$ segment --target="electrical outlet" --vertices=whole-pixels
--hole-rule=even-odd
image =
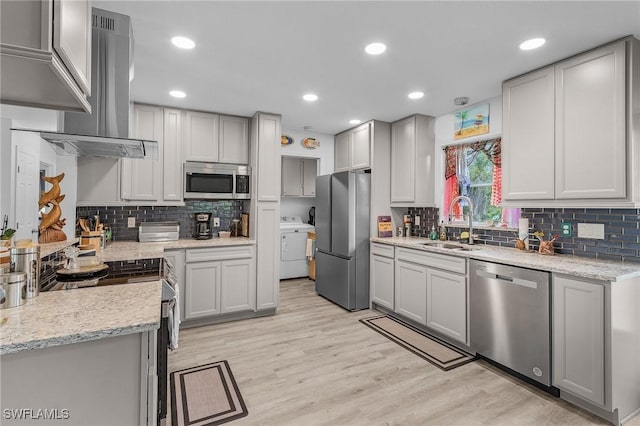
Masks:
[[[128,217],[128,223],[127,221],[128,228],[134,228],[136,226],[136,222],[135,217]]]
[[[577,223],[577,234],[578,238],[604,239],[604,224],[588,223]]]
[[[566,222],[562,222],[561,225],[561,236],[566,237],[571,237],[572,235],[572,223]]]
[[[214,219],[213,217],[213,227],[220,227],[220,219],[219,217],[215,217]]]
[[[417,214],[414,218],[414,225],[416,226],[420,226],[420,216],[418,215]]]

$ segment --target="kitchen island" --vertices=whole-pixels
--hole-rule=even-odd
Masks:
[[[155,362],[156,334],[160,324],[161,281],[149,281],[133,285],[94,287],[74,290],[41,293],[38,297],[29,300],[22,306],[1,311],[0,340],[1,395],[0,404],[3,411],[3,424],[32,424],[35,419],[39,424],[78,425],[109,424],[153,424],[157,399],[156,386],[157,377]]]

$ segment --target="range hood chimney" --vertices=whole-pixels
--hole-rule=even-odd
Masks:
[[[92,8],[92,66],[90,103],[92,108],[92,114],[71,112],[64,112],[64,133],[40,132],[41,137],[54,145],[59,153],[83,156],[119,158],[157,158],[158,142],[129,138],[130,81],[133,77],[133,36],[130,17],[109,11]]]

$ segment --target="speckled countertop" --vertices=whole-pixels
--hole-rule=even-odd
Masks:
[[[23,306],[0,310],[0,355],[28,350],[75,343],[122,335],[144,332],[159,328],[162,285],[160,281],[150,281],[129,285],[105,286],[63,291],[45,292],[34,298],[27,300]]]
[[[456,256],[487,261],[546,271],[571,275],[578,277],[607,281],[617,281],[640,276],[640,263],[626,263],[611,261],[597,260],[567,255],[541,255],[536,252],[526,252],[513,249],[480,244],[472,246],[473,250],[469,251],[453,250],[431,246],[423,243],[431,241],[425,238],[409,237],[391,237],[389,238],[371,238],[371,242],[380,243]]]

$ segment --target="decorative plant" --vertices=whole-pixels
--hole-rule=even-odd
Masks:
[[[2,227],[0,230],[0,240],[10,240],[13,236],[15,234],[16,230],[11,228],[8,228],[8,216],[6,215],[5,214]]]

